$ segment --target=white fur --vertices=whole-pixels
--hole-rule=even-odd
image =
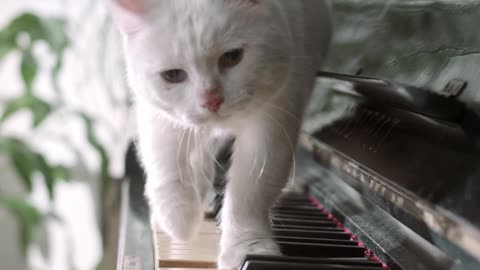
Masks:
[[[202,216],[201,205],[214,174],[214,158],[218,145],[229,136],[236,136],[232,162],[222,215],[221,253],[219,257],[219,268],[234,269],[239,266],[244,255],[250,253],[279,254],[278,248],[272,240],[268,211],[285,185],[289,174],[303,112],[314,84],[315,71],[321,67],[331,37],[327,8],[322,0],[110,0],[114,17],[123,34],[129,82],[134,93],[138,125],[138,143],[140,155],[147,173],[146,195],[151,205],[153,222],[176,239],[189,239],[194,235]],[[202,107],[202,92],[219,84],[226,101],[216,114]],[[236,48],[244,48],[244,57],[240,64],[226,71],[219,70],[218,60],[223,53]],[[171,69],[184,69],[188,74],[188,80],[178,84],[167,84],[160,76],[160,72]]]

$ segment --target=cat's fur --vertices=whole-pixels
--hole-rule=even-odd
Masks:
[[[202,216],[202,204],[214,174],[214,157],[221,142],[232,135],[236,138],[223,209],[221,226],[222,232],[219,268],[237,268],[246,253],[279,254],[279,249],[272,240],[268,211],[285,185],[292,165],[292,160],[303,112],[314,84],[315,71],[319,69],[325,57],[330,38],[330,26],[326,4],[320,0],[109,0],[113,16],[123,35],[129,83],[134,93],[138,128],[138,145],[141,159],[147,173],[146,195],[151,205],[153,223],[176,239],[189,239],[194,235]],[[225,52],[237,48],[244,48],[244,56],[239,64],[227,70],[219,70],[218,60]],[[225,99],[217,113],[202,107],[204,92],[216,88]],[[171,84],[162,79],[159,73],[172,69],[184,69],[189,77],[182,83]]]

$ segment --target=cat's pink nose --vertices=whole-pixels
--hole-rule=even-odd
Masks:
[[[219,110],[224,101],[224,98],[219,96],[220,97],[216,97],[209,99],[207,99],[203,105],[204,108],[206,108],[211,111],[217,113]]]
[[[204,104],[201,106],[211,111],[217,113],[224,102],[224,98],[219,89],[217,88],[211,90],[205,91],[203,98],[204,98]]]

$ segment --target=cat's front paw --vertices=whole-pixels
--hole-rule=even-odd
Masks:
[[[184,241],[189,240],[195,236],[198,230],[199,225],[203,219],[202,204],[197,191],[191,187],[186,187],[178,183],[171,183],[173,184],[166,185],[153,192],[148,192],[147,196],[149,199],[151,210],[151,221],[153,225],[167,233],[171,237],[177,240]]]
[[[276,243],[271,239],[252,239],[239,242],[233,245],[226,247],[222,247],[220,255],[218,259],[218,268],[223,270],[225,269],[232,270],[236,270],[240,268],[243,261],[246,255],[250,254],[265,255],[281,255],[280,249]]]

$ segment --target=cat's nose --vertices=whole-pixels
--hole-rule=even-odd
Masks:
[[[224,102],[224,98],[221,92],[218,88],[208,90],[204,92],[203,98],[204,102],[202,106],[203,107],[215,113],[217,113]]]

